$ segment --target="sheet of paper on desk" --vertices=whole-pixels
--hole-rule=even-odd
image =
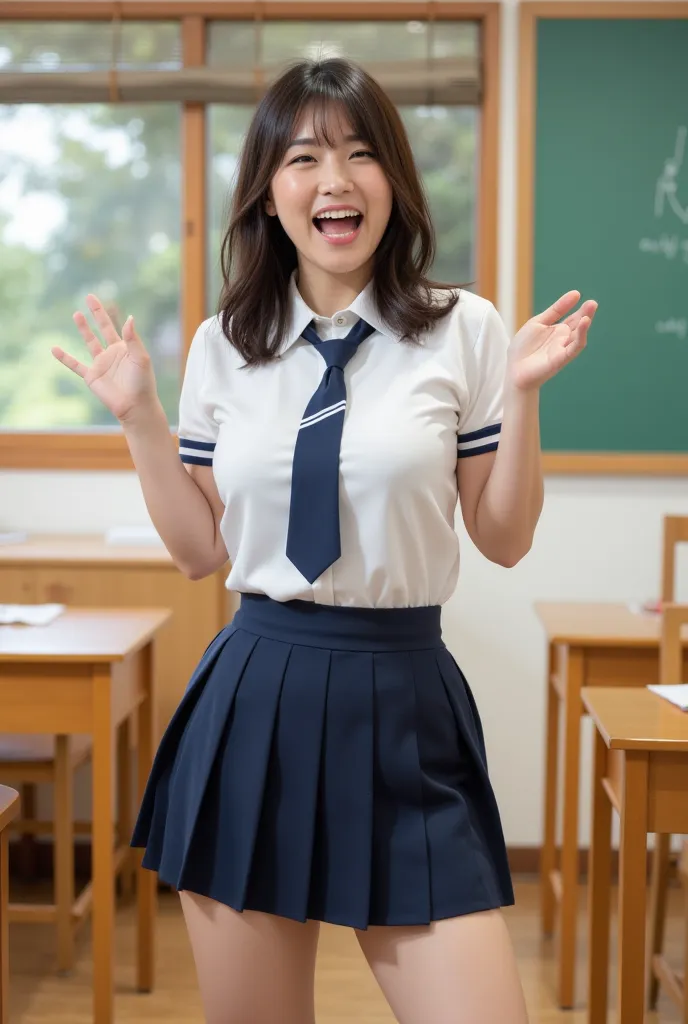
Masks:
[[[648,689],[675,704],[684,711],[688,710],[688,684],[674,684],[672,685],[648,685]]]
[[[657,615],[661,613],[661,601],[657,600],[650,600],[643,602],[629,602],[628,605],[629,610],[634,614],[653,615]]]
[[[57,618],[65,609],[65,604],[45,603],[47,604],[0,604],[0,625],[23,624],[41,626],[49,624]]]
[[[28,539],[28,534],[23,531],[0,531],[0,544],[18,544],[25,543]]]

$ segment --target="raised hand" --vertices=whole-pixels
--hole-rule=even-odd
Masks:
[[[515,336],[509,348],[509,372],[513,383],[519,390],[531,390],[539,387],[555,375],[582,352],[586,346],[588,330],[594,318],[598,305],[595,300],[586,300],[577,311],[564,319],[560,320],[580,299],[580,292],[573,290],[564,294],[549,308],[528,320]]]
[[[120,422],[124,422],[137,412],[153,406],[157,400],[157,391],[151,359],[133,325],[133,318],[129,317],[122,327],[122,338],[118,335],[108,314],[96,296],[89,293],[86,300],[104,339],[105,346],[92,331],[86,318],[80,311],[73,314],[73,319],[93,359],[92,365],[87,366],[56,345],[51,350],[56,359],[83,379],[89,388]]]

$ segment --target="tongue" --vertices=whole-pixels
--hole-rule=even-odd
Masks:
[[[357,224],[357,218],[353,217],[335,219],[323,218],[318,220],[319,228],[323,234],[329,235],[346,234],[355,231]]]

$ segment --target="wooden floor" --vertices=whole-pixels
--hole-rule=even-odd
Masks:
[[[157,961],[157,984],[155,993],[143,996],[134,991],[134,924],[132,908],[126,907],[118,911],[116,943],[117,1022],[155,1022],[159,1024],[202,1024],[203,1019],[190,951],[176,895],[162,894],[160,901]],[[80,938],[78,967],[71,978],[55,977],[53,961],[54,938],[50,926],[20,924],[11,926],[11,947],[12,955],[10,1024],[91,1024],[90,960],[87,929]],[[351,930],[324,925],[321,932],[316,990],[318,1024],[393,1024],[394,1020],[369,971]],[[516,906],[505,911],[517,953],[532,1024],[585,1024],[585,968],[579,971],[578,986],[579,1009],[563,1012],[556,1009],[553,998],[555,978],[552,942],[539,939],[538,888],[533,880],[516,881]],[[671,892],[667,953],[677,966],[682,962],[682,914],[681,895],[678,889]],[[659,1014],[648,1016],[648,1023],[678,1024],[680,1015],[665,996],[660,997]],[[585,891],[581,890],[579,963],[584,964],[585,946]]]

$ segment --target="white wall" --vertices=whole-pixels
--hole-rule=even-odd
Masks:
[[[486,730],[490,767],[509,846],[540,844],[544,741],[545,641],[532,607],[535,600],[604,600],[639,601],[656,594],[659,582],[661,517],[667,513],[688,514],[688,481],[682,479],[550,477],[546,482],[546,504],[533,549],[524,562],[508,572],[485,562],[464,536],[462,575],[457,592],[446,607],[444,618],[445,639],[468,676],[479,705]],[[149,519],[134,474],[19,472],[0,473],[0,527],[59,532],[99,532],[111,525],[144,523]],[[498,305],[508,327],[515,330],[515,218],[517,6],[505,3],[502,53]],[[582,839],[588,843],[589,771],[584,772],[582,799]],[[586,729],[583,751],[588,761],[590,730]],[[688,589],[678,597],[688,600]]]

